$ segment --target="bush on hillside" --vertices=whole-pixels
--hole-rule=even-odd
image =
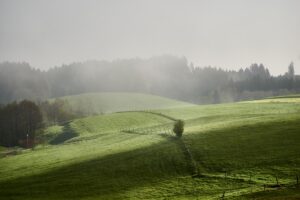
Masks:
[[[184,121],[182,120],[177,120],[174,124],[173,131],[179,139],[180,137],[181,139],[184,129]]]

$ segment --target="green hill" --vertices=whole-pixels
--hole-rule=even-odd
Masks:
[[[167,108],[184,107],[194,105],[192,104],[162,97],[153,95],[136,93],[87,93],[85,94],[76,95],[70,96],[65,96],[58,99],[63,99],[68,101],[72,109],[72,110],[86,114],[90,115],[95,114],[109,113],[121,111],[143,110],[158,109]]]
[[[77,119],[62,126],[55,126],[47,128],[47,135],[50,141],[62,134],[69,132],[74,133],[74,137],[52,145],[42,145],[33,150],[25,150],[19,155],[0,158],[0,198],[9,199],[131,199],[218,199],[223,195],[228,199],[300,199],[300,190],[296,188],[296,175],[300,176],[300,101],[286,98],[284,102],[274,101],[260,101],[200,106],[192,106],[162,109],[149,112],[130,112],[116,113]],[[184,120],[186,124],[184,134],[180,141],[171,134],[173,118]]]

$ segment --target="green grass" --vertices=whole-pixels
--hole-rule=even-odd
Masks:
[[[289,188],[287,189],[271,190],[254,193],[240,196],[232,199],[239,199],[243,200],[248,199],[267,200],[295,200],[299,199],[300,193],[300,189],[298,188]]]
[[[0,152],[4,151],[6,148],[1,146],[0,147]]]
[[[44,141],[45,142],[49,142],[55,138],[59,135],[63,133],[64,129],[63,131],[64,126],[60,125],[52,125],[54,126],[47,127],[44,132],[42,137]]]
[[[75,120],[70,124],[71,128],[77,132],[82,136],[100,134],[106,134],[110,132],[114,132],[119,131],[123,129],[146,127],[162,124],[170,122],[170,120],[160,116],[149,113],[137,112],[127,112],[125,113],[115,113],[108,115],[104,115],[91,117]]]
[[[46,139],[50,141],[67,131],[73,131],[77,136],[56,145],[42,145],[33,150],[25,150],[19,155],[0,158],[0,198],[11,199],[131,199],[219,199],[225,191],[225,199],[300,199],[300,190],[294,188],[296,174],[300,175],[300,101],[295,101],[293,97],[284,102],[272,101],[260,101],[213,105],[180,107],[155,110],[154,112],[185,120],[186,124],[182,140],[186,145],[191,153],[196,166],[203,176],[199,178],[192,178],[189,168],[190,162],[185,155],[180,145],[180,141],[169,133],[174,121],[161,115],[144,112],[129,112],[108,114],[77,119],[63,126],[57,126],[49,127],[46,131]],[[276,176],[282,186],[280,190],[272,188],[276,183]],[[264,192],[264,185],[268,186]]]
[[[269,97],[269,99],[273,99],[284,98],[300,98],[300,94],[290,94],[292,95],[278,96]]]
[[[67,96],[60,98],[68,101],[72,109],[72,110],[86,114],[90,115],[93,114],[98,114],[116,112],[121,111],[144,110],[168,108],[184,107],[194,105],[192,104],[175,100],[153,95],[136,93],[112,93],[106,92],[108,93],[89,93],[71,96]]]

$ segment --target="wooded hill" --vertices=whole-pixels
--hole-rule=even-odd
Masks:
[[[237,71],[228,71],[216,68],[208,67],[199,68],[188,63],[187,59],[183,57],[167,56],[161,56],[148,59],[130,59],[116,60],[111,62],[105,61],[88,61],[80,63],[74,63],[52,68],[47,71],[42,71],[32,68],[28,63],[12,63],[6,62],[0,64],[0,103],[6,103],[11,101],[24,99],[39,100],[70,95],[92,92],[138,92],[158,95],[194,103],[210,103],[229,102],[250,99],[256,99],[268,96],[289,94],[300,90],[300,80],[299,76],[295,76],[293,62],[287,68],[287,73],[279,76],[272,76],[267,68],[262,64],[253,64],[248,68]]]

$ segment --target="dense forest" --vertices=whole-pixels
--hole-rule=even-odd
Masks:
[[[50,98],[89,92],[133,92],[148,93],[201,104],[210,103],[229,102],[250,99],[254,99],[276,95],[287,94],[300,91],[300,77],[295,75],[293,63],[286,66],[287,70],[285,74],[277,76],[272,76],[267,68],[262,64],[253,64],[246,68],[235,71],[230,71],[212,67],[196,67],[184,57],[166,56],[158,56],[147,59],[142,59],[138,58],[132,59],[115,60],[110,62],[106,61],[88,61],[55,67],[45,71],[38,70],[33,68],[28,63],[19,63],[5,62],[0,64],[0,103],[4,104],[17,100],[27,99],[34,100],[43,100]]]

